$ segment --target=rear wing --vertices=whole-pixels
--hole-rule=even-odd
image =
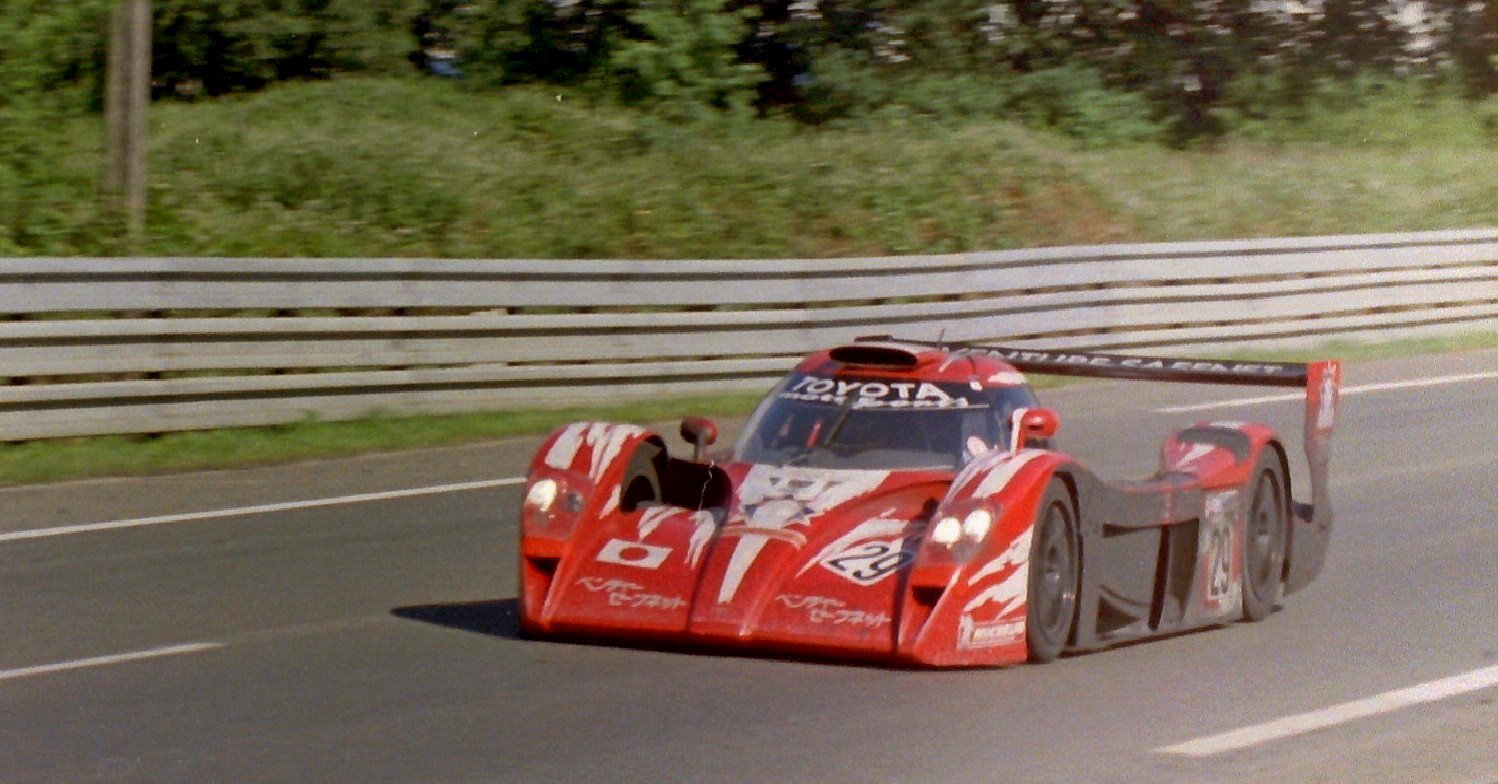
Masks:
[[[1027,349],[960,343],[907,340],[881,335],[860,337],[856,341],[890,341],[958,351],[976,351],[997,355],[1022,372],[1073,376],[1229,385],[1305,388],[1307,395],[1307,435],[1313,429],[1330,431],[1335,424],[1336,408],[1341,381],[1341,363],[1335,360],[1306,363],[1278,363],[1149,356],[1073,351]]]

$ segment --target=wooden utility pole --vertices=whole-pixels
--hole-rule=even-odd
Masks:
[[[103,185],[108,198],[117,205],[126,217],[132,236],[139,238],[144,230],[147,201],[147,116],[150,99],[152,17],[150,0],[119,0],[111,15],[111,31],[106,76],[105,107],[108,157]]]

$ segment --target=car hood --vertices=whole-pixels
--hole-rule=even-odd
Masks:
[[[813,650],[825,645],[846,652],[851,648],[883,655],[893,651],[906,573],[930,514],[951,484],[951,472],[916,470],[842,470],[766,465],[728,465],[734,489],[727,507],[709,511],[647,504],[628,512],[616,509],[585,529],[561,564],[546,600],[544,615],[556,631],[629,632],[728,644],[749,643]]]

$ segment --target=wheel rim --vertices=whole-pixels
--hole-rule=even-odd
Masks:
[[[1048,507],[1041,530],[1042,539],[1037,562],[1031,565],[1036,572],[1031,591],[1034,619],[1043,635],[1050,641],[1057,641],[1064,634],[1071,617],[1071,609],[1075,599],[1073,570],[1075,562],[1072,551],[1073,547],[1069,533],[1069,517],[1063,504],[1055,503]]]
[[[1249,585],[1256,595],[1262,598],[1265,591],[1276,582],[1284,538],[1284,506],[1279,484],[1273,473],[1265,471],[1256,484],[1249,515],[1246,565]]]

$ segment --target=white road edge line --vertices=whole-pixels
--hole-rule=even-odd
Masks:
[[[1498,377],[1498,371],[1373,384],[1342,388],[1341,395],[1347,395],[1388,390],[1427,387],[1452,384]],[[1235,399],[1210,403],[1168,407],[1156,409],[1156,413],[1181,413],[1263,403],[1305,399],[1304,393],[1292,393],[1250,398]]]
[[[228,517],[259,514],[472,490],[520,484],[525,481],[523,476],[398,490],[198,512],[155,516],[97,523],[0,533],[0,543],[150,526]],[[1440,385],[1498,377],[1498,372],[1471,374],[1343,388],[1342,395],[1373,391]],[[1302,394],[1288,394],[1157,409],[1158,413],[1176,413],[1269,402],[1302,399]]]
[[[104,522],[0,533],[0,543],[7,542],[158,525],[331,506],[482,489],[524,483],[524,477],[515,477],[341,496],[198,512],[165,515]]]
[[[142,651],[87,658],[52,664],[40,665],[0,671],[0,681],[34,676],[78,669],[108,665],[144,659],[201,652],[225,647],[223,643],[211,642],[199,642],[150,649]]]
[[[1155,752],[1196,757],[1210,756],[1324,728],[1423,703],[1436,701],[1498,685],[1498,666],[1491,666],[1440,680],[1432,681],[1311,712],[1300,714],[1156,749]]]

